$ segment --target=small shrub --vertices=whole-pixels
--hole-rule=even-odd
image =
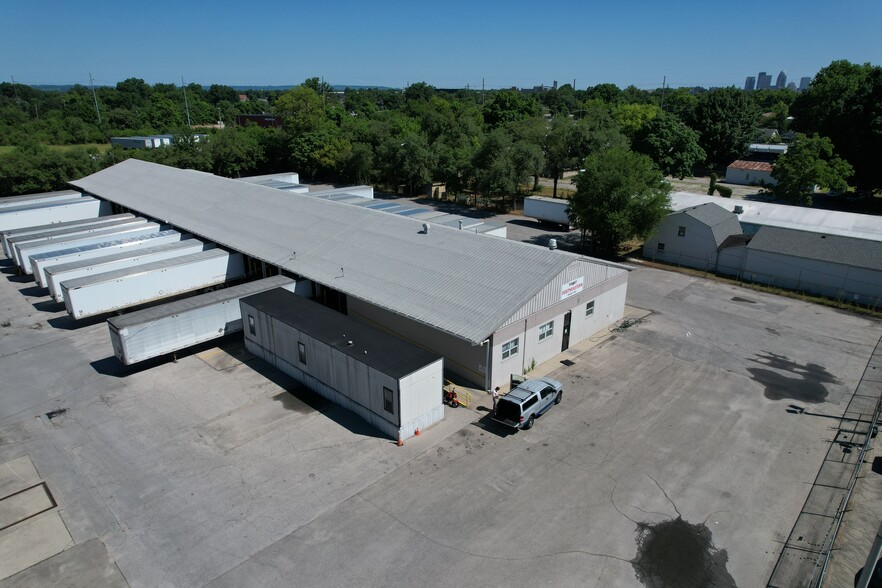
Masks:
[[[716,188],[717,192],[724,198],[731,198],[733,192],[732,189],[726,186],[717,185]]]
[[[709,195],[713,195],[717,185],[717,177],[715,173],[711,173],[710,176],[710,182],[707,194]]]

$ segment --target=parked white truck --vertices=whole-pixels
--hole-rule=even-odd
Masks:
[[[559,225],[569,228],[571,225],[568,214],[569,200],[534,196],[524,198],[524,216],[534,218],[541,222]]]

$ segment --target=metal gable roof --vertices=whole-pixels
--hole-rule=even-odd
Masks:
[[[681,213],[690,216],[710,228],[716,244],[718,247],[729,237],[737,234],[741,234],[742,230],[737,216],[733,213],[713,203],[706,203],[674,213],[673,214]]]
[[[131,159],[71,183],[78,188],[272,264],[319,283],[479,345],[579,255],[434,225],[424,233],[421,221],[321,199],[294,197],[289,193],[190,170],[182,170]],[[596,261],[627,272],[622,266]]]
[[[746,246],[751,250],[770,252],[875,270],[882,270],[882,242],[834,235],[768,226],[762,226]]]

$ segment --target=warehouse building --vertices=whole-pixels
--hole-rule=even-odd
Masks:
[[[136,160],[128,160],[71,184],[89,194],[114,204],[115,212],[137,212],[244,255],[247,274],[267,276],[281,273],[311,284],[312,298],[326,306],[445,358],[445,369],[483,388],[505,384],[511,375],[547,360],[623,317],[629,267],[442,225],[431,225],[420,220],[318,198],[303,197],[264,186]]]

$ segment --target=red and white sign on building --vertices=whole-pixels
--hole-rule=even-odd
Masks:
[[[584,287],[584,277],[579,277],[561,286],[561,293],[560,300],[563,300],[581,292]]]

